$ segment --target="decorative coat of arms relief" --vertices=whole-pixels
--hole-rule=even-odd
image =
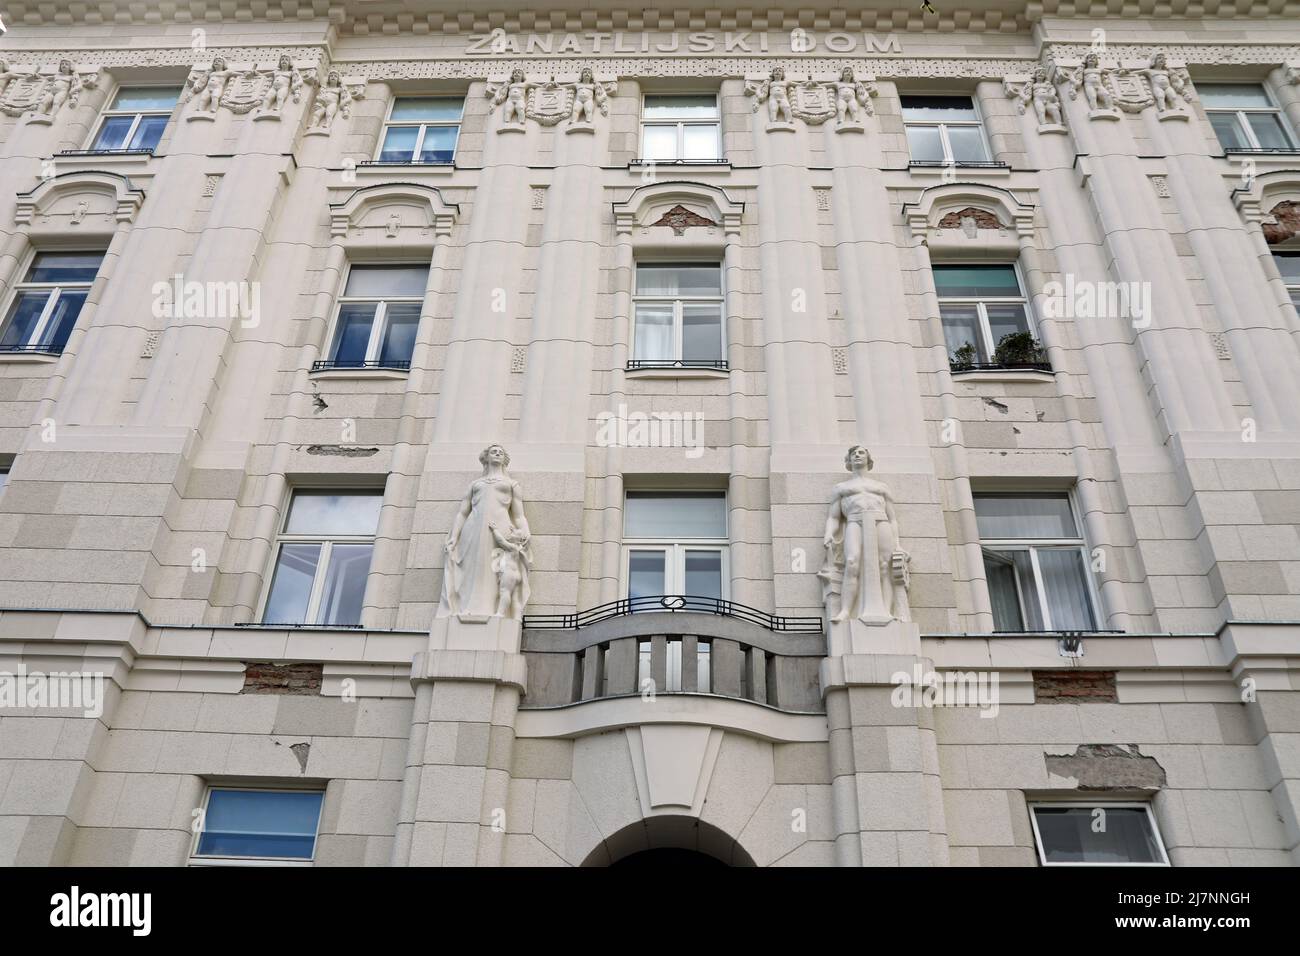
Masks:
[[[546,127],[556,126],[567,119],[566,132],[594,132],[595,114],[608,115],[610,98],[616,93],[617,81],[613,79],[597,79],[590,68],[584,68],[575,80],[558,80],[553,76],[541,82],[529,80],[523,70],[516,68],[508,79],[488,82],[485,93],[494,106],[501,106],[498,133],[525,131],[527,119]]]

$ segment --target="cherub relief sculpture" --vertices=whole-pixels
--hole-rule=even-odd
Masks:
[[[1062,126],[1062,112],[1059,97],[1055,88],[1049,80],[1046,68],[1038,67],[1028,81],[1019,84],[1003,79],[1004,90],[1015,99],[1018,111],[1023,114],[1029,105],[1033,105],[1039,126]]]
[[[310,130],[327,131],[331,128],[336,115],[341,115],[345,120],[351,117],[351,105],[359,96],[344,83],[340,74],[336,71],[331,70],[317,92],[309,125]]]
[[[877,624],[892,620],[910,621],[910,610],[907,596],[909,555],[900,548],[900,535],[891,491],[885,484],[865,476],[874,463],[865,446],[855,445],[846,452],[845,465],[853,477],[836,485],[832,494],[824,535],[826,560],[820,573],[828,620],[838,622],[852,619]]]
[[[75,108],[78,102],[80,92],[84,86],[93,85],[93,78],[89,83],[75,70],[69,60],[64,59],[60,61],[56,72],[47,79],[35,112],[50,117],[56,115],[65,102]]]
[[[534,84],[529,83],[523,70],[515,69],[507,83],[499,84],[489,84],[486,94],[495,106],[504,104],[501,116],[502,123],[524,126],[527,108],[527,97]]]
[[[472,482],[455,517],[444,547],[446,557],[442,592],[437,616],[442,617],[456,615],[463,619],[484,619],[494,616],[520,619],[529,597],[529,569],[531,565],[530,532],[523,508],[523,496],[519,484],[506,471],[511,457],[500,444],[492,444],[479,455],[484,474]]]
[[[1153,57],[1148,68],[1135,72],[1146,77],[1150,86],[1151,94],[1158,113],[1185,111],[1185,100],[1191,100],[1190,86],[1181,74],[1168,68],[1166,56],[1163,52],[1157,52]]]
[[[271,71],[268,84],[260,105],[260,111],[264,113],[280,113],[287,99],[291,96],[295,103],[300,102],[302,88],[304,84],[303,76],[294,66],[288,55],[282,55],[275,70]]]
[[[769,124],[790,123],[794,120],[790,98],[791,82],[786,79],[784,70],[780,67],[774,67],[768,78],[757,83],[747,86],[746,93],[755,97],[754,109],[756,112],[760,103],[767,102]]]
[[[591,125],[594,121],[594,111],[598,109],[602,115],[609,115],[608,99],[611,92],[607,87],[612,84],[603,83],[596,80],[590,67],[583,67],[577,83],[573,85],[573,103],[569,121],[571,125]]]
[[[207,70],[197,70],[192,74],[181,101],[194,98],[193,112],[201,114],[216,114],[227,84],[233,73],[229,68],[225,59],[221,57],[215,57]]]
[[[855,79],[852,68],[845,67],[840,76],[833,84],[837,125],[860,124],[860,111],[872,116],[873,110],[870,99],[873,90],[869,85]]]
[[[1076,99],[1081,89],[1091,112],[1105,111],[1114,112],[1116,108],[1115,98],[1107,86],[1105,71],[1100,67],[1099,56],[1095,53],[1089,53],[1081,66],[1072,71],[1061,69],[1059,73],[1060,78],[1068,84],[1070,99]]]

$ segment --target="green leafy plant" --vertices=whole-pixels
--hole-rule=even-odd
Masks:
[[[950,366],[953,371],[969,370],[976,363],[977,357],[976,349],[973,343],[968,342],[953,351],[951,359]]]
[[[995,363],[1008,367],[1020,367],[1043,364],[1046,360],[1045,353],[1028,331],[1009,333],[1001,338],[997,344],[994,355]]]

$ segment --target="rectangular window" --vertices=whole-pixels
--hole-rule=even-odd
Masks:
[[[630,491],[626,494],[624,545],[628,597],[637,601],[632,610],[656,610],[660,596],[674,596],[701,599],[701,607],[714,608],[713,601],[726,598],[728,590],[727,553],[727,509],[725,492],[684,492]]]
[[[1289,294],[1293,305],[1300,311],[1300,251],[1290,253],[1274,253],[1273,257]]]
[[[1219,142],[1225,150],[1264,150],[1287,151],[1294,149],[1294,140],[1278,108],[1273,102],[1265,87],[1254,84],[1198,84],[1197,91]]]
[[[2,494],[8,483],[10,470],[9,466],[0,467],[0,494]]]
[[[316,363],[315,368],[372,368],[409,369],[428,278],[428,267],[421,265],[357,265],[351,267],[338,308],[328,361]]]
[[[1093,803],[1042,803],[1029,805],[1040,863],[1046,866],[1169,866],[1169,861],[1148,803],[1097,802]]]
[[[933,274],[950,362],[955,371],[979,366],[1048,368],[1045,358],[1033,337],[1026,300],[1015,267],[1011,265],[934,265]]]
[[[631,369],[650,367],[693,367],[726,368],[724,332],[722,274],[721,265],[709,263],[656,264],[637,265],[634,301],[634,328]]]
[[[720,158],[720,118],[717,97],[713,94],[698,95],[648,95],[644,98],[642,132],[642,159],[662,162],[683,161],[717,162]]]
[[[278,552],[261,621],[266,624],[333,626],[357,626],[360,622],[367,579],[382,500],[381,490],[340,491],[295,491],[278,542]]]
[[[75,324],[103,258],[100,252],[45,252],[36,254],[23,280],[16,286],[0,337],[0,351],[61,353]]]
[[[285,863],[308,862],[313,860],[324,792],[308,790],[231,789],[214,787],[209,790],[192,856],[192,862],[209,864],[225,862],[273,861]]]
[[[912,161],[922,163],[962,164],[988,162],[990,158],[979,115],[970,97],[938,96],[905,96],[901,97],[902,112]]]
[[[1092,593],[1087,570],[1087,550],[1077,524],[1068,493],[981,493],[973,496],[996,631],[1003,632],[1080,630],[1089,631],[1097,629]]]
[[[92,148],[99,151],[155,150],[180,95],[180,89],[165,87],[129,87],[119,89],[108,109],[104,111]]]
[[[380,162],[426,164],[449,164],[453,163],[463,109],[463,99],[450,97],[400,97],[393,100],[383,133],[378,158]]]

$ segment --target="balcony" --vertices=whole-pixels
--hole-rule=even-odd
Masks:
[[[410,371],[410,361],[386,360],[363,361],[353,360],[321,360],[313,362],[311,372],[326,371],[358,371],[369,370]]]
[[[628,360],[624,371],[659,370],[705,370],[725,372],[729,370],[729,363],[725,360]]]

